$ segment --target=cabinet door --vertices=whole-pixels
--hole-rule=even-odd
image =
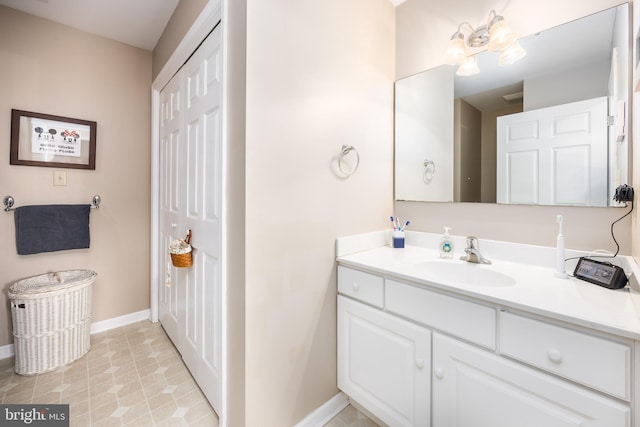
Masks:
[[[630,427],[630,407],[580,387],[471,346],[434,333],[433,344],[433,427],[541,427],[566,427],[570,426],[591,427]]]
[[[338,296],[338,387],[386,424],[395,427],[428,427],[430,420],[430,331],[348,298]]]

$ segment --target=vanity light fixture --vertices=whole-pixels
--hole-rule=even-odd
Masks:
[[[506,23],[503,17],[492,10],[489,14],[486,25],[482,25],[476,28],[467,22],[463,22],[459,25],[457,30],[452,36],[445,54],[445,63],[452,65],[460,65],[456,74],[466,76],[477,74],[479,70],[477,63],[476,52],[468,53],[467,48],[477,49],[486,46],[488,51],[500,51],[499,65],[508,65],[514,63],[526,55],[526,51],[518,43],[516,35]],[[462,31],[463,26],[467,26],[472,31],[466,38]]]

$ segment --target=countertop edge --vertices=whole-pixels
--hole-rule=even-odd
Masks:
[[[392,280],[396,279],[420,286],[424,286],[433,290],[474,299],[481,302],[486,302],[494,305],[501,306],[552,319],[627,339],[640,340],[640,326],[637,331],[630,328],[626,329],[616,326],[543,308],[504,298],[497,297],[480,292],[475,292],[449,284],[441,283],[391,270],[386,268],[360,262],[349,259],[349,255],[335,257],[338,264],[369,272],[376,273]],[[640,273],[640,268],[631,260],[634,265],[634,283],[630,285],[629,296],[635,308],[636,313],[640,312],[640,290],[637,278]]]

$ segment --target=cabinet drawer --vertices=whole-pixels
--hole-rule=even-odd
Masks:
[[[630,401],[630,382],[631,378],[630,365],[631,350],[629,346],[584,333],[505,312],[500,312],[499,352],[503,354],[577,382],[594,388],[625,400]]]
[[[385,306],[387,310],[471,342],[495,350],[496,311],[491,308],[460,299],[451,297],[419,287],[405,284],[388,279],[385,286]]]
[[[381,308],[383,307],[383,297],[384,280],[382,277],[338,265],[338,292],[344,295],[350,296],[356,299]]]

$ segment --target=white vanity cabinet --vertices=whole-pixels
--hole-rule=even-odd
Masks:
[[[382,277],[356,270],[339,267],[338,273],[338,290],[352,298],[338,295],[338,387],[390,426],[428,426],[430,418],[431,364],[431,331],[399,318],[367,304],[382,305],[383,298]]]
[[[631,427],[635,395],[633,384],[633,341],[581,328],[486,301],[383,274],[340,265],[338,281],[338,387],[388,426],[441,427]]]
[[[439,334],[433,334],[433,426],[456,427],[556,427],[572,426],[591,427],[621,427],[630,425],[630,412],[628,406],[582,388],[494,354]]]
[[[369,410],[381,420],[391,426],[397,427],[428,426],[430,421],[431,333],[427,330],[359,302],[339,295],[338,301],[338,387]]]

